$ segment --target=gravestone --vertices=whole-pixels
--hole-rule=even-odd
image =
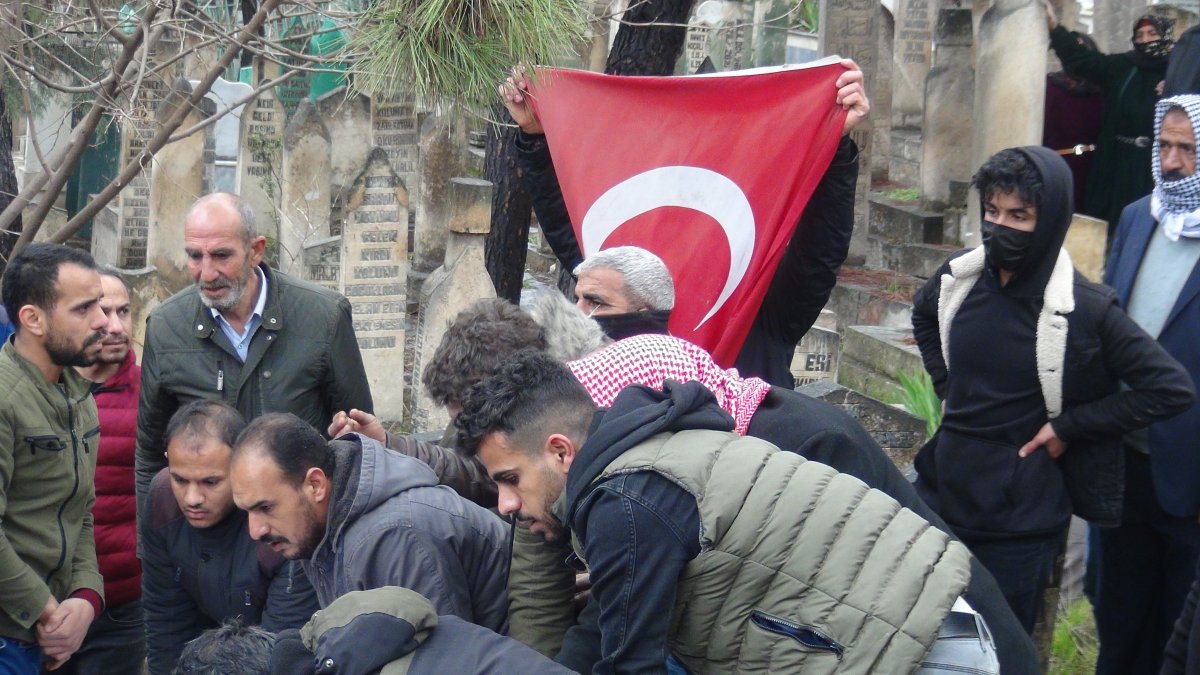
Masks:
[[[419,130],[419,121],[415,98],[411,93],[388,98],[371,100],[371,116],[373,140],[374,146],[384,149],[394,170],[404,183],[410,194],[418,194]]]
[[[331,190],[335,199],[342,199],[360,173],[372,150],[372,130],[369,98],[359,95],[348,95],[345,86],[329,92],[317,100],[317,106],[322,122],[328,130],[331,150],[330,178]]]
[[[282,187],[282,151],[285,113],[273,89],[261,93],[247,105],[245,122],[242,126],[242,142],[239,166],[240,170],[239,193],[256,211],[259,234],[278,240],[280,225],[280,207]],[[263,72],[262,79],[270,79],[276,76],[278,69],[277,64],[259,64],[254,67],[255,72]]]
[[[836,329],[815,327],[809,329],[798,344],[791,363],[790,370],[795,380],[795,386],[799,387],[821,380],[836,379],[838,358],[840,351],[840,337]]]
[[[289,273],[307,263],[305,256],[306,246],[313,241],[327,239],[330,235],[330,209],[332,197],[330,189],[331,147],[329,132],[322,122],[314,104],[306,99],[299,104],[297,112],[288,125],[283,138],[281,217],[279,232],[279,269]]]
[[[342,291],[341,281],[342,277],[342,234],[320,238],[311,238],[302,245],[302,254],[297,263],[300,269],[300,275],[306,280],[338,292]]]
[[[444,264],[432,272],[422,287],[420,316],[412,377],[416,404],[414,408],[413,427],[417,432],[440,431],[449,423],[449,415],[444,407],[432,401],[420,381],[420,376],[439,344],[448,326],[459,312],[478,300],[497,297],[484,263],[485,238],[489,231],[493,187],[490,182],[478,179],[457,177],[450,180],[447,197],[446,219],[442,224],[448,233]]]
[[[871,144],[870,173],[873,180],[889,180],[891,149],[891,115],[893,58],[882,58],[878,60],[873,80],[867,82],[867,92],[871,102],[872,138]],[[894,21],[892,13],[880,3],[878,11],[879,19],[877,54],[892,54],[894,50]]]
[[[836,54],[854,59],[863,72],[868,88],[877,74],[879,30],[881,15],[878,1],[869,0],[822,0],[820,10],[820,53],[824,56]],[[866,237],[872,149],[872,120],[870,115],[854,129],[851,135],[859,149],[859,170],[855,198],[855,226],[851,240],[849,258],[856,261],[865,260],[867,249]]]
[[[997,151],[1010,147],[1040,144],[1042,138],[1045,95],[1046,51],[1049,45],[1045,10],[1041,0],[996,0],[981,18],[978,30],[971,163],[972,170]],[[969,247],[980,244],[977,224],[980,220],[978,200],[970,199],[968,221],[972,229],[961,236],[962,243]]]
[[[1107,222],[1081,214],[1074,214],[1063,245],[1070,255],[1075,267],[1085,278],[1098,283],[1102,281],[1108,235]]]
[[[695,7],[685,42],[684,61],[685,74],[695,73],[706,58],[710,58],[718,71],[722,72],[741,69],[750,65],[750,49],[751,29],[747,5],[733,0],[704,0]]]
[[[466,174],[466,124],[458,117],[449,113],[430,113],[423,116],[421,127],[418,172],[416,183],[417,204],[414,231],[413,265],[415,270],[423,273],[432,271],[444,262],[447,236],[446,225],[449,205],[448,196],[451,178]]]
[[[970,145],[972,138],[973,98],[975,89],[974,74],[970,64],[972,44],[972,14],[968,9],[944,9],[939,12],[934,66],[929,73],[925,85],[924,128],[920,169],[923,206],[931,210],[940,210],[945,207],[949,198],[949,181],[966,181],[972,176],[971,156],[962,150]]]
[[[895,11],[894,46],[893,56],[891,117],[893,128],[920,128],[923,118],[925,81],[932,64],[932,52],[940,0],[898,0]]]
[[[156,154],[150,171],[149,200],[150,220],[153,224],[147,240],[147,264],[154,266],[168,285],[178,289],[191,282],[186,271],[187,258],[184,249],[184,226],[187,212],[195,201],[204,194],[206,141],[213,131],[211,126],[203,131],[166,145]],[[201,103],[203,111],[190,111],[181,127],[186,128],[198,123],[214,111],[211,103],[206,99]],[[183,100],[192,93],[191,85],[182,78],[176,80],[171,99]],[[162,113],[169,114],[175,107],[172,100],[164,102]]]
[[[342,293],[351,301],[354,311],[354,327],[372,392],[376,415],[386,422],[400,421],[404,416],[404,379],[396,376],[404,367],[406,308],[408,193],[391,167],[385,152],[377,148],[370,154],[365,168],[352,185],[346,211],[340,256]]]
[[[150,219],[150,177],[144,169],[120,191],[117,201],[120,218],[121,255],[117,263],[119,267],[134,269],[146,266]],[[169,90],[163,80],[157,77],[146,77],[141,83],[139,95],[140,105],[132,107],[129,115],[123,117],[121,169],[132,162],[137,162],[158,129],[157,112]]]

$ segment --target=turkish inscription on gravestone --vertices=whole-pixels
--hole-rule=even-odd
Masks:
[[[342,262],[344,293],[351,301],[354,308],[354,325],[360,348],[365,351],[402,347],[405,324],[407,222],[400,224],[402,210],[396,195],[397,179],[383,162],[373,161],[369,164],[374,172],[364,178],[362,201],[346,221]]]
[[[414,95],[409,94],[386,99],[372,100],[372,133],[375,146],[384,150],[393,169],[410,189],[415,183],[418,167],[419,145],[418,121]]]
[[[130,181],[129,187],[122,191],[120,200],[121,224],[121,252],[120,267],[127,269],[136,269],[146,266],[150,206],[149,201],[150,193],[148,172],[144,171]],[[151,77],[142,81],[141,104],[135,108],[124,131],[124,150],[122,164],[137,162],[157,130],[156,112],[164,98],[165,86],[159,78]]]
[[[309,281],[339,292],[341,291],[341,236],[335,236],[317,241],[305,246],[303,254],[303,268],[306,274],[305,278]]]

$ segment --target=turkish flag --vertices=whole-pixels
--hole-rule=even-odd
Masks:
[[[739,352],[804,207],[829,164],[839,142],[846,113],[836,102],[836,79],[846,68],[832,58],[812,65],[756,69],[721,74],[669,77],[614,76],[564,69],[539,68],[530,97],[543,126],[569,214],[585,258],[602,249],[631,244],[652,251],[665,261],[675,282],[676,302],[670,321],[671,333],[708,349],[720,364],[730,367]]]

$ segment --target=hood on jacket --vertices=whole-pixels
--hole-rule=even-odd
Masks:
[[[341,530],[360,516],[371,511],[394,496],[415,487],[430,487],[438,485],[437,476],[429,466],[419,460],[402,455],[367,437],[357,434],[348,434],[328,443],[334,459],[332,501],[324,538],[318,546],[319,550],[334,541],[340,537]]]
[[[598,350],[610,342],[599,324],[561,294],[555,291],[549,291],[538,295],[528,309],[533,320],[543,328],[547,344],[547,350],[552,357],[560,361],[579,359]]]
[[[1041,177],[1043,185],[1041,204],[1037,204],[1037,218],[1032,242],[1026,255],[1005,288],[1006,292],[1017,295],[1041,298],[1056,264],[1073,216],[1073,185],[1071,170],[1062,157],[1052,150],[1039,146],[1028,146],[1016,149],[1030,161]],[[984,195],[980,194],[982,212]]]
[[[733,431],[734,419],[719,406],[711,391],[697,381],[682,383],[666,381],[661,391],[643,386],[629,386],[616,397],[611,408],[597,414],[587,439],[572,464],[565,487],[567,526],[574,520],[575,511],[597,476],[621,454],[658,433],[700,429],[723,431]]]
[[[301,629],[281,633],[271,652],[270,673],[282,675],[313,672],[320,674],[357,675],[376,673],[386,665],[414,651],[427,639],[438,623],[438,617],[431,603],[415,591],[395,586],[390,586],[363,591],[353,591],[338,598],[326,608],[315,613]]]

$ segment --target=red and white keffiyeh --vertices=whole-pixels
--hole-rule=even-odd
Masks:
[[[660,389],[668,379],[680,382],[696,380],[712,391],[719,405],[735,419],[735,432],[745,436],[751,418],[770,389],[770,384],[759,378],[742,378],[736,369],[722,369],[704,349],[682,339],[667,335],[647,334],[622,339],[586,357],[565,363],[592,397],[597,406],[608,408],[622,389],[630,385],[638,384]]]

